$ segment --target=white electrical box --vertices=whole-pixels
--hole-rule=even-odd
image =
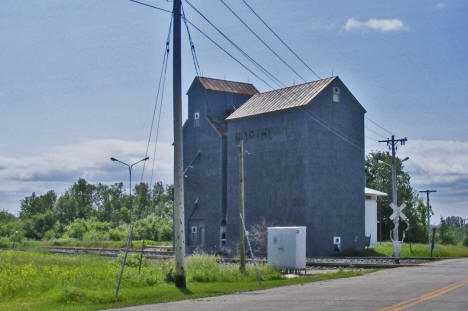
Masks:
[[[305,269],[306,265],[306,226],[300,226],[298,227],[268,227],[268,248],[267,250],[268,262],[273,266],[280,269]]]

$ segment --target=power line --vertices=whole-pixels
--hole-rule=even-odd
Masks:
[[[381,138],[374,137],[376,136],[365,135],[365,139],[367,139],[372,141],[379,142],[377,141]]]
[[[261,78],[254,72],[231,54],[205,33],[188,19],[186,19],[187,22],[216,46],[224,52],[241,66],[252,74],[258,79],[264,83],[272,89],[282,97],[284,98],[284,96],[281,92],[281,89],[274,89],[271,85]],[[338,131],[332,128],[324,121],[307,110],[301,107],[298,107],[303,111],[312,119],[332,133],[360,151],[366,152],[360,147]],[[217,28],[187,0],[185,1],[211,25],[228,40],[232,45],[236,46],[234,42],[233,42]],[[245,52],[241,50],[245,56],[250,59],[252,58],[245,53]]]
[[[270,84],[260,77],[254,72],[240,61],[231,54],[225,49],[222,47],[215,41],[194,24],[188,19],[187,18],[187,22],[200,33],[217,47],[227,54],[230,57],[245,69],[265,84],[272,89],[274,88]]]
[[[145,153],[145,157],[148,156],[149,147],[151,140],[153,130],[154,122],[158,104],[159,96],[161,88],[161,83],[163,75],[165,76],[167,67],[167,63],[169,51],[169,47],[172,24],[173,19],[171,18],[166,42],[165,47],[165,51],[162,64],[161,71],[159,78],[158,86],[153,111],[148,140]],[[143,166],[141,175],[140,179],[140,183],[142,183],[146,165],[146,160]],[[160,109],[159,114],[157,128],[157,133],[159,133],[159,129]],[[155,159],[153,155],[153,165]],[[162,99],[161,101],[161,107],[162,105]],[[157,136],[156,139],[157,141]]]
[[[128,0],[135,3],[140,4],[144,6],[150,7],[164,12],[171,13],[172,15],[172,11],[168,10],[158,7],[148,4],[138,1],[134,0]]]
[[[342,139],[346,142],[360,151],[364,151],[364,149],[356,144],[336,130],[330,127],[327,123],[316,116],[315,116],[310,112],[307,109],[300,107],[301,110],[307,113],[307,115],[319,124],[338,137]]]
[[[261,65],[250,56],[224,33],[217,27],[204,15],[188,0],[185,0],[186,3],[209,24],[222,36],[230,43],[245,57],[250,61],[260,70],[268,77],[278,85],[281,87],[285,87],[286,85],[278,79]]]
[[[196,53],[195,48],[188,25],[183,7],[184,6],[181,6],[182,14],[182,18],[186,27],[186,29],[190,45],[191,49],[192,58],[196,73],[197,73],[197,76],[202,76],[202,72],[201,71]]]
[[[390,135],[394,134],[393,133],[382,126],[375,121],[366,116],[367,121],[368,120],[378,127],[386,132]]]
[[[161,114],[163,103],[165,89],[166,75],[168,62],[168,58],[167,56],[164,72],[163,86],[162,91],[161,100],[159,108],[158,120],[157,124],[157,128],[154,146],[153,158],[152,163],[151,177],[150,181],[150,185],[152,185],[153,181],[155,163],[157,147],[158,140],[159,134],[159,130],[160,124]]]
[[[285,65],[300,78],[304,82],[306,82],[305,78],[302,76],[279,55],[254,31],[239,15],[235,13],[231,7],[223,0],[220,0],[221,3],[239,20],[256,38],[267,48]]]
[[[250,10],[275,36],[298,60],[305,66],[319,79],[321,79],[321,78],[302,58],[289,47],[283,39],[268,25],[257,13],[245,0],[241,0]]]
[[[365,127],[366,130],[369,131],[378,136],[379,136],[381,137],[378,139],[384,138],[385,140],[386,136],[384,135],[383,135],[376,131],[368,127]]]

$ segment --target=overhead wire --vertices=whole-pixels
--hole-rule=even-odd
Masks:
[[[364,149],[339,132],[338,130],[332,128],[324,121],[318,117],[314,115],[309,111],[303,107],[299,107],[302,111],[306,112],[306,114],[320,125],[325,128],[333,134],[340,138],[346,142],[360,151],[364,151]]]
[[[171,17],[168,33],[166,41],[164,54],[162,64],[161,71],[159,77],[158,85],[156,95],[153,111],[149,134],[145,154],[147,158],[149,150],[149,146],[151,141],[153,130],[155,117],[159,101],[159,96],[161,89],[161,83],[163,79],[163,74],[165,78],[167,66],[169,50],[170,38],[172,27],[173,18]],[[140,184],[143,180],[146,166],[146,161],[144,161],[140,179]],[[159,121],[160,119],[161,109],[160,107],[157,128],[157,134],[158,136],[159,130]],[[162,105],[162,99],[161,101],[161,107]],[[153,158],[153,164],[155,159]],[[156,137],[157,142],[157,136]]]
[[[378,127],[386,132],[390,135],[393,135],[393,133],[382,126],[375,121],[366,116],[366,119]]]
[[[236,13],[234,11],[224,0],[218,0],[243,24],[243,25],[271,52],[285,65],[304,82],[306,82],[305,78],[301,75],[288,63],[277,53],[270,47],[270,45],[265,42],[248,24]]]
[[[245,0],[241,0],[257,18],[263,23],[278,40],[307,68],[319,79],[321,79],[321,77],[303,60],[286,42],[268,25],[259,15]]]
[[[368,127],[365,127],[366,130],[376,135],[382,137],[378,139],[380,139],[384,138],[385,140],[386,136],[384,135],[383,135],[376,131]]]
[[[165,9],[152,5],[142,2],[134,0],[129,0],[129,1],[145,6],[150,7],[164,12],[171,13],[172,15],[172,11]]]
[[[264,74],[273,82],[281,87],[285,87],[286,85],[276,77],[249,55],[232,40],[222,31],[215,25],[202,13],[188,0],[184,1],[199,15],[211,26],[233,46],[245,57],[251,62]]]
[[[162,87],[161,97],[160,101],[158,118],[156,135],[154,145],[153,157],[152,162],[151,176],[149,185],[151,186],[153,183],[154,172],[156,156],[157,148],[158,144],[159,132],[161,116],[162,109],[164,97],[166,80],[166,76],[169,56],[169,45],[168,43],[166,45],[167,49],[167,53],[166,62],[164,70],[163,80]],[[169,33],[167,42],[171,42],[170,41],[170,31],[169,29]]]
[[[186,27],[187,35],[188,37],[191,50],[192,58],[195,69],[197,76],[201,76],[203,75],[199,64],[197,54],[196,56],[195,46],[192,39],[190,31],[188,25],[183,7],[183,5],[181,5],[182,14],[182,18]]]
[[[274,88],[272,85],[267,82],[248,67],[230,53],[220,45],[213,39],[194,24],[188,19],[187,18],[187,22],[195,29],[212,43],[226,54],[245,69],[253,75],[259,80],[272,89]]]
[[[219,33],[248,59],[255,64],[257,68],[265,74],[272,80],[278,83],[284,84],[278,79],[259,64],[228,37],[197,9],[187,0],[185,0],[195,11]],[[184,16],[184,22],[189,24],[222,51],[253,75],[272,89],[274,89],[272,86],[240,61],[194,24]],[[306,113],[309,117],[332,133],[360,151],[366,151],[337,130],[330,127],[327,123],[304,108],[300,107],[300,109]],[[244,3],[281,42],[316,76],[320,79],[320,76],[298,56],[271,28],[248,4],[245,0],[242,0]],[[273,90],[281,96],[285,96],[281,92],[281,90]],[[376,122],[367,118],[373,123],[377,124]],[[140,2],[133,0],[129,0],[135,2],[140,3]],[[376,134],[383,137],[385,136],[378,134]],[[384,129],[384,128],[379,125],[378,126]]]

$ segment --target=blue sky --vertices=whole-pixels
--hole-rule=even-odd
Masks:
[[[115,155],[124,160],[134,160],[144,155],[170,15],[126,0],[59,0],[29,1],[3,0],[0,13],[0,208],[16,212],[22,198],[34,191],[41,193],[53,188],[60,193],[80,176],[95,182],[112,182],[126,180],[126,171],[117,167],[107,159]],[[468,218],[468,151],[467,64],[465,57],[468,46],[468,30],[467,5],[465,1],[307,1],[249,0],[250,4],[321,77],[338,74],[368,112],[367,116],[395,134],[408,137],[408,144],[399,149],[399,156],[411,156],[406,166],[411,173],[415,189],[436,188],[439,192],[431,196],[437,219],[441,216],[458,215]],[[302,82],[255,39],[218,0],[191,0],[193,4],[253,57],[287,85]],[[192,28],[192,34],[204,76],[251,82],[263,92],[270,89],[226,56]],[[172,110],[169,73],[168,87],[163,108],[155,177],[171,183]],[[300,64],[249,12],[240,0],[224,0],[307,80],[314,80],[315,76]],[[385,145],[374,142],[389,135],[385,131],[366,120],[366,151],[386,149]],[[187,90],[195,74],[185,33],[183,39],[183,91]],[[236,55],[241,57],[185,3],[187,17]],[[172,4],[162,0],[148,0],[147,3],[170,9]]]

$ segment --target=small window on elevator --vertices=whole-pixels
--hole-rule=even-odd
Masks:
[[[340,100],[340,88],[338,87],[333,87],[333,101],[334,103],[338,103]]]
[[[199,112],[195,112],[194,115],[194,127],[199,127],[200,125],[200,114]]]

